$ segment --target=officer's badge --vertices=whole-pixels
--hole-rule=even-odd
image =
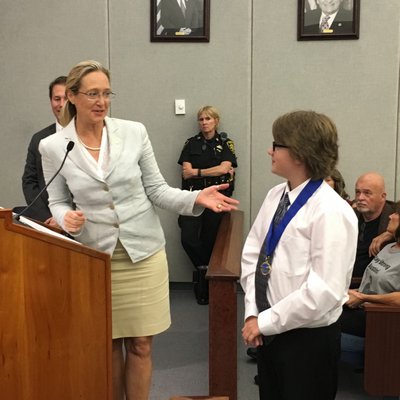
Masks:
[[[217,152],[222,152],[223,148],[222,145],[217,145],[215,148]]]

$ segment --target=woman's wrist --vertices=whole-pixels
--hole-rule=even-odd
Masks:
[[[358,292],[358,296],[357,296],[359,300],[363,303],[367,301],[368,299],[367,297],[369,296],[361,292]]]

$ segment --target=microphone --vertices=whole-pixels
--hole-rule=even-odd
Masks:
[[[62,162],[60,166],[56,172],[49,181],[37,195],[31,202],[31,203],[27,205],[24,209],[15,216],[16,220],[19,220],[22,215],[26,213],[26,211],[30,209],[31,207],[52,182],[54,180],[61,170],[64,164],[69,153],[73,148],[75,144],[73,141],[69,141],[66,148],[66,152]]]
[[[221,132],[220,135],[221,141],[224,142],[228,139],[228,134],[225,132]]]

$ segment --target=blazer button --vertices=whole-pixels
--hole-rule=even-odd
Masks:
[[[115,208],[114,204],[110,204],[109,207],[111,210],[114,210]]]
[[[113,226],[115,228],[119,228],[119,224],[118,223],[114,223]]]
[[[109,191],[109,187],[108,186],[104,186],[103,189],[104,191],[108,192]]]

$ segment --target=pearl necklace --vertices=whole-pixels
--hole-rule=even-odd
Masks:
[[[80,143],[81,144],[88,150],[95,151],[100,151],[101,147],[91,147],[85,144],[81,139],[79,135],[77,135],[78,139],[78,140]]]

